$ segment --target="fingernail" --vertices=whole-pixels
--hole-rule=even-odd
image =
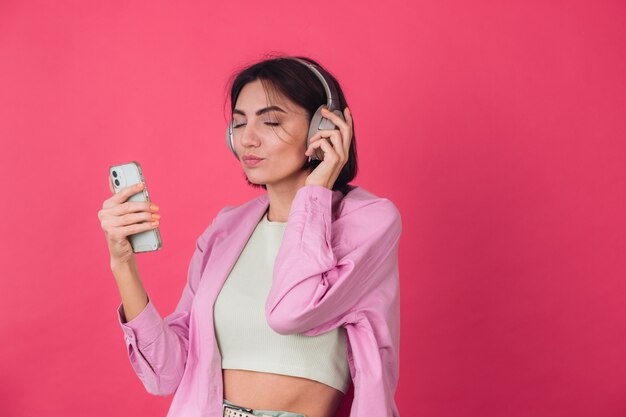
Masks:
[[[137,189],[139,189],[143,188],[143,183],[138,183],[136,186]]]
[[[159,207],[153,204],[150,207],[151,210],[157,211],[159,208]]]
[[[325,108],[322,108],[322,112],[327,112],[329,111]]]

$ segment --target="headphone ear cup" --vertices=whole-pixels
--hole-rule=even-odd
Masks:
[[[308,149],[310,143],[310,139],[320,130],[329,130],[338,129],[338,127],[329,119],[323,117],[321,112],[322,108],[326,108],[324,104],[319,107],[315,113],[312,118],[309,126],[309,130],[306,144]],[[323,160],[323,151],[319,147],[314,153],[312,159],[317,160]],[[345,121],[343,114],[338,109],[332,112]]]
[[[232,152],[239,161],[239,158],[236,152],[234,147],[233,132],[233,123],[232,119],[229,123],[227,128],[225,134],[226,143],[228,147]]]
[[[307,149],[309,148],[311,142],[310,141],[313,136],[318,132],[322,119],[321,109],[325,106],[321,105],[316,111],[313,116],[309,125],[309,128],[306,145]],[[315,151],[311,157],[312,160],[323,160],[323,151],[319,148],[315,150]]]

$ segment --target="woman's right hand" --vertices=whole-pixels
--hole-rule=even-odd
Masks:
[[[134,253],[127,236],[153,229],[158,227],[160,217],[157,213],[158,208],[154,203],[137,201],[125,201],[136,193],[141,192],[143,188],[138,188],[136,184],[124,188],[116,194],[111,181],[108,177],[109,187],[113,195],[104,201],[101,210],[97,213],[106,237],[111,259],[111,266],[134,261]]]

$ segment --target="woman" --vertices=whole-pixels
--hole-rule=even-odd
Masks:
[[[399,299],[397,255],[401,226],[400,214],[392,203],[350,183],[357,171],[353,120],[339,84],[326,70],[308,58],[278,57],[256,63],[240,72],[234,79],[230,93],[232,119],[226,134],[227,143],[241,164],[248,183],[268,192],[239,206],[223,208],[197,240],[183,293],[175,311],[163,319],[145,293],[127,236],[157,226],[151,225],[155,212],[148,203],[122,204],[140,189],[129,187],[107,199],[99,213],[111,255],[111,265],[122,299],[118,314],[128,349],[130,362],[148,392],[158,395],[175,394],[168,416],[237,416],[332,417],[351,383],[355,386],[350,417],[399,415],[393,398],[398,379]],[[342,110],[316,112],[322,104]]]

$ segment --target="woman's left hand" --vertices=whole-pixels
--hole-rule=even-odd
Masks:
[[[322,162],[310,173],[306,180],[305,185],[320,185],[332,190],[334,184],[344,166],[348,160],[351,141],[353,133],[353,127],[351,114],[347,106],[344,112],[345,121],[335,114],[325,109],[322,110],[322,115],[329,120],[339,128],[339,130],[321,130],[310,139],[310,143],[305,155],[309,156],[313,154],[317,148],[321,148],[324,154]]]

